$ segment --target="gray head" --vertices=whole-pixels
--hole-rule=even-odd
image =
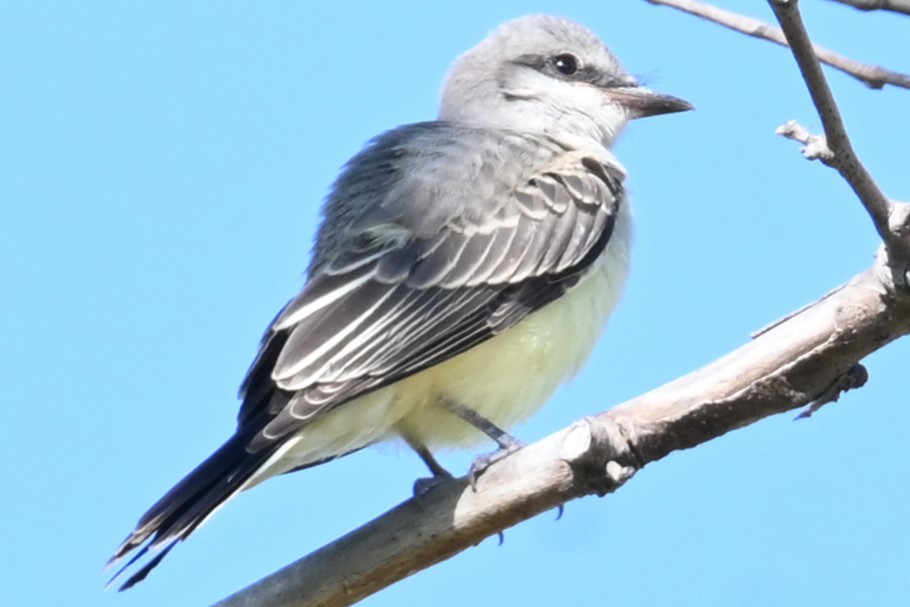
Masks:
[[[479,126],[542,133],[576,144],[598,143],[608,148],[630,119],[692,109],[691,105],[681,99],[656,93],[639,85],[593,32],[571,20],[549,16],[527,16],[505,23],[456,61],[445,83],[439,113],[439,119]]]

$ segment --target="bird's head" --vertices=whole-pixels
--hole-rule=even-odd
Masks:
[[[629,74],[595,34],[586,28],[568,19],[549,16],[528,16],[505,23],[455,62],[444,85],[439,114],[441,120],[487,127],[546,134],[576,145],[594,142],[609,148],[630,119],[693,109],[691,105],[682,99],[657,93],[642,86]]]

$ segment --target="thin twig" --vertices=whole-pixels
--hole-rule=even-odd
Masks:
[[[907,273],[910,268],[910,240],[907,236],[910,226],[895,223],[895,219],[900,215],[898,205],[884,194],[856,154],[848,137],[838,106],[828,85],[799,12],[797,0],[768,0],[782,28],[824,127],[827,146],[833,154],[825,163],[835,168],[848,183],[865,207],[886,247],[891,266],[894,283],[899,288],[907,288]]]
[[[775,133],[789,139],[797,141],[804,144],[802,150],[803,156],[810,160],[818,160],[830,166],[834,158],[834,154],[830,149],[824,136],[813,134],[795,120],[791,120],[776,129]]]
[[[833,1],[851,6],[860,10],[865,11],[883,10],[910,15],[910,0],[833,0]]]
[[[760,20],[722,9],[694,0],[646,0],[651,4],[668,6],[713,22],[738,32],[784,46],[788,45],[782,31],[770,24]],[[910,75],[863,63],[841,55],[818,45],[812,46],[819,60],[859,80],[871,88],[880,89],[887,84],[910,89]]]

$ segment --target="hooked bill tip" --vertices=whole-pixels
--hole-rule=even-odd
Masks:
[[[693,110],[694,106],[686,100],[670,95],[656,92],[644,87],[638,86],[607,89],[606,94],[613,101],[629,110],[634,118],[647,117]]]

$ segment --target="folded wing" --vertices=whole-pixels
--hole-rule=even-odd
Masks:
[[[139,548],[124,570],[151,551],[158,553],[127,580],[124,589],[143,579],[179,540],[184,539],[267,464],[288,437],[333,408],[455,356],[505,330],[562,295],[579,281],[607,246],[623,196],[623,170],[608,159],[572,150],[552,140],[434,123],[404,126],[379,138],[351,161],[342,173],[324,209],[326,229],[321,230],[306,286],[272,322],[241,389],[242,404],[236,434],[154,505],[116,551],[112,562]],[[340,454],[329,454],[304,466],[314,465]]]
[[[545,140],[503,135],[457,129],[463,133],[449,135],[453,143],[426,156],[420,140],[422,133],[401,147],[377,145],[366,151],[362,164],[392,164],[383,153],[397,154],[402,173],[385,188],[386,197],[347,223],[347,237],[316,266],[304,290],[282,312],[271,327],[244,386],[240,425],[264,412],[274,417],[250,445],[253,451],[290,434],[331,408],[451,358],[511,327],[570,289],[606,248],[622,196],[622,171],[618,166]],[[370,169],[354,172],[370,176]]]

